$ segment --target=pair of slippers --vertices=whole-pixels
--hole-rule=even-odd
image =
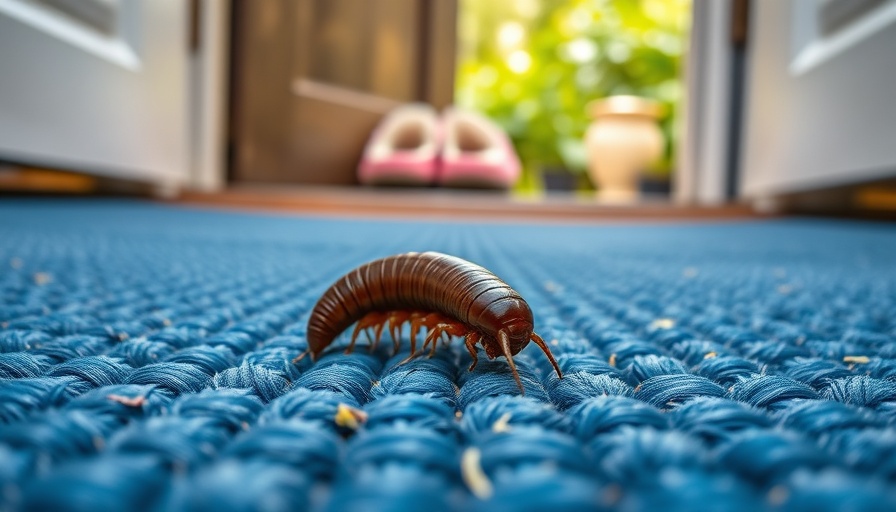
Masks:
[[[451,107],[439,115],[434,108],[425,104],[406,104],[392,111],[377,126],[365,148],[358,170],[359,182],[368,185],[401,185],[466,187],[508,189],[519,179],[521,166],[519,159],[507,135],[491,121],[480,114]]]

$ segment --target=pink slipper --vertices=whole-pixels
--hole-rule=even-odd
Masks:
[[[359,180],[362,184],[399,185],[428,185],[433,183],[436,177],[439,148],[439,120],[436,112],[431,106],[423,104],[406,104],[392,111],[382,120],[372,134],[367,144],[358,169]]]
[[[449,186],[510,189],[520,176],[521,163],[506,133],[490,120],[474,112],[450,108],[443,113],[444,145],[442,151],[442,159],[438,179],[439,184]]]

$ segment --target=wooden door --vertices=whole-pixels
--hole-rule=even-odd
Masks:
[[[188,4],[180,0],[154,0],[150,2],[94,0],[1,0],[0,9],[0,160],[66,169],[172,187],[182,184],[188,177],[188,95],[189,91]]]
[[[236,0],[234,6],[234,50],[231,143],[231,173],[235,182],[253,182],[317,184],[357,184],[355,169],[369,134],[384,114],[403,102],[424,101],[441,108],[451,102],[453,95],[456,2],[452,0]]]

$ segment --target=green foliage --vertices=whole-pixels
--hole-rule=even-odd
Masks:
[[[524,188],[538,181],[533,175],[543,168],[563,167],[574,173],[584,174],[586,167],[583,137],[590,120],[585,107],[592,100],[616,94],[634,94],[662,102],[666,113],[661,124],[672,149],[675,142],[674,117],[682,93],[681,67],[690,13],[690,0],[460,0],[459,47],[456,100],[459,105],[478,110],[492,118],[509,133],[521,157],[527,174],[522,181]],[[672,152],[671,148],[654,172],[662,175],[671,172]]]

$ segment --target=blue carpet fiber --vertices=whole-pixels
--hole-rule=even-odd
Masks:
[[[136,202],[3,200],[0,204],[0,510],[427,511],[745,510],[894,511],[896,506],[896,233],[894,226],[817,220],[784,220],[702,224],[580,226],[340,220],[198,210]],[[467,258],[493,270],[526,298],[534,310],[537,331],[550,345],[566,376],[559,380],[538,348],[531,344],[516,359],[527,392],[521,397],[504,360],[483,360],[472,373],[461,342],[440,346],[435,356],[397,365],[406,353],[391,354],[391,343],[345,356],[346,335],[318,362],[291,360],[305,349],[306,320],[319,295],[338,277],[367,260],[412,250],[437,250]]]

